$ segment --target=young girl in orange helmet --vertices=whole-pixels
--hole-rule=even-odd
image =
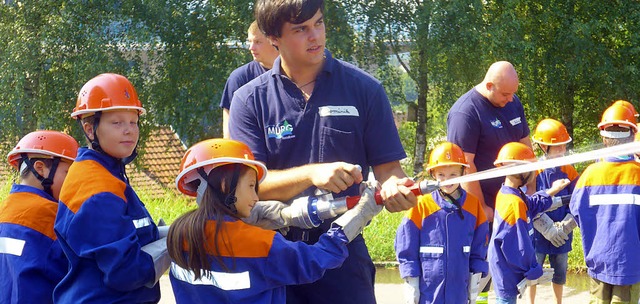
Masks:
[[[67,274],[54,290],[54,301],[60,303],[142,303],[159,302],[160,290],[156,280],[168,269],[170,260],[166,251],[166,239],[162,238],[157,227],[145,207],[129,184],[124,166],[135,158],[139,134],[139,116],[145,112],[135,90],[126,77],[116,74],[101,74],[90,80],[80,90],[76,106],[71,116],[78,120],[90,144],[88,148],[80,148],[76,161],[70,168],[67,179],[61,190],[59,207],[55,224],[55,231],[59,238],[62,248],[70,263]]]
[[[8,155],[9,164],[19,172],[19,183],[12,186],[10,193],[0,208],[0,277],[0,303],[52,303],[53,289],[66,273],[68,262],[61,249],[53,229],[54,222],[58,206],[59,193],[69,167],[76,157],[78,146],[77,140],[68,135],[55,131],[36,131],[25,135]]]
[[[479,279],[488,272],[486,257],[488,238],[488,222],[478,199],[464,190],[459,183],[442,187],[437,191],[419,197],[417,205],[409,210],[397,230],[395,246],[401,276],[405,281],[405,303],[455,303],[466,304],[469,300],[476,301]],[[461,176],[469,166],[461,147],[449,142],[444,142],[435,147],[430,156],[426,171],[433,178],[441,182]]]
[[[348,256],[347,244],[357,236],[363,228],[382,208],[375,203],[373,189],[367,187],[357,205],[333,222],[332,227],[314,245],[286,240],[281,234],[246,224],[240,218],[248,217],[258,200],[257,192],[259,183],[264,179],[268,169],[261,163],[255,160],[253,154],[244,143],[228,139],[209,139],[196,144],[187,150],[180,165],[180,172],[176,180],[177,188],[184,194],[197,197],[198,208],[183,215],[172,223],[168,237],[168,249],[173,261],[170,273],[170,278],[177,303],[285,303],[286,296],[285,285],[310,283],[321,278],[326,270],[339,267]]]
[[[545,191],[539,191],[530,196],[525,195],[521,188],[535,178],[535,172],[526,172],[506,176],[505,181],[496,197],[496,207],[494,216],[493,229],[488,251],[489,268],[492,276],[497,303],[516,303],[516,297],[525,291],[519,288],[550,281],[554,270],[548,268],[543,270],[541,265],[537,263],[535,253],[530,235],[531,225],[529,221],[541,212],[548,211],[552,205],[553,199],[550,197],[556,194],[570,183],[568,179],[561,179],[554,182],[551,187]],[[519,142],[510,142],[503,146],[500,150],[494,165],[499,166],[523,164],[534,162],[536,158],[530,147]]]

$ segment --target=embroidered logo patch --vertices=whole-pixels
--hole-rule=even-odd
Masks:
[[[293,126],[290,124],[286,120],[281,123],[280,124],[267,126],[267,130],[268,138],[282,139],[284,138],[293,137]]]
[[[357,109],[353,106],[321,106],[323,107],[319,107],[319,114],[321,117],[328,116],[359,116],[359,113]]]
[[[503,128],[503,127],[500,120],[497,118],[493,121],[491,121],[491,125],[496,128],[501,129],[499,128]]]

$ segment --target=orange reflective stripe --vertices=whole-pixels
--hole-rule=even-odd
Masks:
[[[77,213],[84,202],[90,197],[99,193],[111,193],[121,198],[126,202],[126,198],[124,193],[126,189],[126,184],[114,176],[105,168],[97,162],[92,160],[83,160],[85,161],[76,162],[71,165],[60,194],[60,202],[67,206],[73,213]]]

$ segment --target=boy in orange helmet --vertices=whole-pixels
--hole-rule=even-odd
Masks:
[[[571,250],[572,236],[572,231],[577,225],[567,206],[562,206],[555,210],[541,213],[533,220],[534,232],[534,244],[537,262],[542,266],[548,254],[550,264],[554,271],[552,283],[556,304],[562,303],[563,286],[566,282],[566,275],[568,263],[568,254]],[[539,122],[531,139],[544,154],[544,158],[548,159],[565,156],[566,144],[572,141],[565,126],[559,121],[548,118]],[[554,167],[539,171],[536,180],[537,191],[550,188],[554,181],[561,179],[569,179],[570,184],[555,195],[564,196],[571,195],[578,177],[578,173],[572,165],[566,165],[559,167]],[[536,285],[530,287],[530,302],[535,303]]]
[[[80,148],[75,164],[70,167],[68,177],[61,191],[58,212],[54,228],[63,250],[70,262],[68,273],[54,290],[54,301],[62,303],[142,303],[159,302],[160,290],[157,281],[169,267],[170,259],[166,251],[166,237],[162,236],[145,207],[129,184],[124,166],[135,158],[139,134],[139,116],[145,112],[133,86],[125,76],[110,73],[99,75],[87,82],[80,91],[72,117],[78,120],[91,146]]]
[[[24,136],[7,156],[11,166],[19,171],[19,183],[12,186],[10,193],[0,208],[0,273],[4,274],[0,278],[0,303],[52,303],[52,295],[54,287],[64,276],[68,267],[68,262],[61,249],[53,228],[55,218],[58,206],[57,202],[61,188],[69,167],[76,157],[78,144],[74,138],[61,132],[44,130],[32,132]]]
[[[397,230],[395,246],[401,276],[405,281],[405,303],[467,303],[471,300],[475,303],[480,277],[486,275],[488,270],[486,255],[488,239],[488,224],[482,207],[478,199],[461,188],[459,183],[440,187],[440,189],[429,194],[418,197],[418,204],[409,210]],[[449,142],[440,143],[431,153],[426,171],[430,176],[440,182],[461,176],[469,166],[461,147]],[[464,288],[468,293],[460,292]]]
[[[568,185],[569,181],[565,179],[556,180],[547,191],[539,191],[530,196],[525,195],[521,188],[535,178],[535,172],[526,172],[506,176],[505,181],[496,197],[496,207],[494,216],[493,229],[488,251],[490,273],[492,274],[497,303],[504,303],[515,304],[518,294],[522,295],[524,287],[549,282],[553,274],[553,269],[545,269],[537,262],[530,234],[531,227],[530,219],[535,217],[538,213],[546,211],[551,207],[553,201],[551,197]],[[494,164],[498,166],[524,164],[534,162],[536,158],[531,148],[519,142],[510,142],[501,148]]]
[[[633,154],[614,157],[608,157],[587,167],[577,182],[571,199],[570,210],[575,217],[581,232],[584,256],[588,274],[591,278],[591,287],[592,303],[638,303],[640,295],[640,260],[636,257],[640,249],[640,204],[638,200],[640,193],[640,164],[634,160]],[[605,110],[598,126],[604,145],[609,147],[633,142],[638,129],[635,113],[623,105],[614,104]]]

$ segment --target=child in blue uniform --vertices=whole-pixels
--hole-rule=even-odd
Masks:
[[[166,239],[162,238],[150,215],[130,185],[125,172],[125,165],[135,159],[139,133],[139,116],[145,112],[131,83],[123,76],[115,74],[101,74],[87,82],[80,91],[72,117],[78,120],[90,144],[88,148],[80,148],[76,161],[71,167],[60,195],[60,202],[54,228],[64,252],[70,263],[67,274],[54,290],[54,303],[144,303],[159,302],[160,290],[156,283],[161,275],[168,269],[170,262],[166,249]]]
[[[542,266],[548,254],[550,265],[554,270],[552,285],[557,304],[562,304],[563,286],[566,282],[566,275],[568,263],[568,254],[571,250],[572,236],[572,231],[577,225],[567,206],[562,206],[555,210],[542,213],[534,221],[534,244],[537,262]],[[572,140],[563,124],[555,119],[545,119],[539,122],[531,139],[544,154],[544,158],[548,159],[565,156],[566,144]],[[571,195],[578,177],[578,173],[572,165],[566,165],[559,167],[549,168],[539,172],[536,178],[536,184],[537,190],[543,190],[551,188],[553,182],[560,179],[569,179],[570,184],[555,195],[560,196]],[[531,304],[535,303],[536,285],[532,285],[529,290]]]
[[[19,172],[19,183],[12,186],[10,193],[0,208],[0,281],[0,303],[52,303],[53,289],[66,273],[68,262],[61,249],[53,229],[60,189],[65,178],[69,167],[76,157],[78,144],[74,138],[61,132],[44,130],[29,133],[22,138],[8,156],[9,164]]]
[[[551,197],[568,185],[569,181],[565,179],[555,181],[550,189],[537,192],[531,196],[526,196],[520,188],[530,182],[535,176],[534,172],[523,173],[506,176],[505,181],[496,198],[496,206],[493,225],[493,230],[488,250],[489,268],[493,278],[493,285],[496,293],[497,303],[516,303],[516,297],[523,292],[519,288],[518,284],[522,281],[523,285],[528,286],[548,282],[553,274],[553,269],[548,268],[543,270],[541,265],[536,260],[535,253],[530,235],[533,231],[530,222],[538,213],[546,211],[551,207],[553,201]],[[519,142],[511,142],[502,147],[495,162],[496,167],[511,164],[520,164],[533,162],[536,158],[532,150],[526,145]]]
[[[640,205],[637,200],[640,195],[640,163],[635,162],[633,154],[615,157],[608,157],[587,167],[577,182],[570,204],[570,209],[580,227],[585,261],[591,282],[592,303],[638,303],[640,295],[640,260],[638,256],[640,249]],[[610,147],[621,144],[631,143],[638,130],[634,113],[627,107],[615,103],[605,111],[598,126],[605,146]]]
[[[466,304],[470,300],[476,300],[480,276],[486,276],[488,269],[486,257],[488,238],[488,226],[484,212],[478,199],[461,188],[459,184],[443,186],[437,191],[419,197],[417,205],[409,210],[397,230],[395,246],[401,276],[405,281],[405,303],[455,303]],[[449,142],[443,142],[431,152],[426,172],[440,182],[463,175],[468,165],[461,147]]]
[[[185,153],[180,166],[180,172],[176,180],[177,188],[184,194],[197,197],[198,208],[176,219],[169,230],[168,241],[168,250],[174,261],[171,266],[170,278],[177,303],[286,303],[286,285],[309,283],[321,278],[326,270],[340,267],[348,255],[347,244],[359,235],[362,229],[383,207],[376,204],[371,187],[365,190],[358,204],[333,222],[331,228],[313,245],[285,240],[281,234],[246,224],[241,219],[249,216],[253,207],[258,201],[258,185],[265,177],[267,170],[264,164],[255,160],[248,146],[240,142],[227,139],[209,139],[196,144]]]

